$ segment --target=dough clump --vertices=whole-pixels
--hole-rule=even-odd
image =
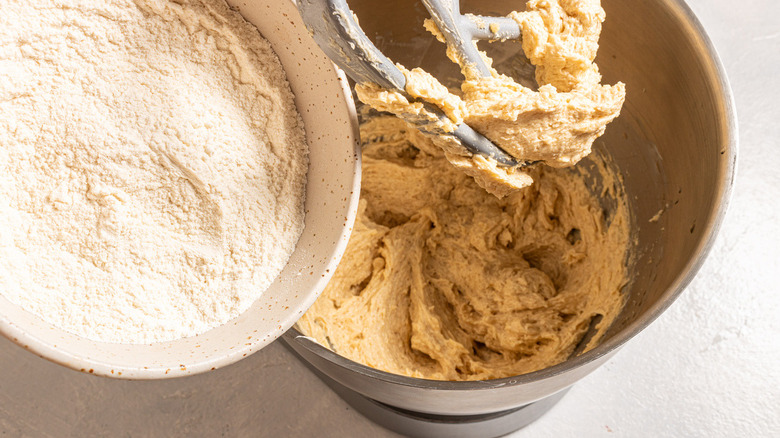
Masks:
[[[528,171],[535,184],[500,199],[487,193],[474,180],[448,163],[445,153],[425,135],[399,118],[388,116],[370,119],[360,127],[364,143],[362,192],[358,216],[348,247],[331,281],[314,305],[297,323],[301,332],[346,358],[394,374],[437,380],[483,380],[513,376],[538,370],[565,361],[582,342],[585,349],[595,346],[623,306],[622,287],[627,279],[628,218],[627,205],[616,178],[594,158],[605,188],[601,193],[590,193],[583,167],[561,169],[538,167]],[[601,199],[613,199],[615,207],[606,212],[600,204]],[[597,329],[595,337],[583,339],[591,326]]]
[[[510,16],[520,26],[524,53],[536,68],[536,80],[539,86],[536,91],[518,84],[511,78],[492,70],[492,77],[483,77],[470,65],[457,58],[455,53],[448,49],[448,56],[460,65],[466,80],[461,85],[462,97],[452,94],[430,74],[418,68],[410,71],[399,65],[407,80],[405,93],[383,89],[373,84],[363,84],[355,87],[360,100],[378,110],[392,113],[421,127],[446,154],[447,158],[453,165],[476,179],[481,186],[498,197],[503,197],[534,182],[529,173],[518,168],[500,167],[493,160],[471,155],[451,133],[462,123],[468,124],[520,161],[541,162],[553,167],[571,166],[590,153],[593,142],[604,133],[607,124],[619,115],[625,98],[625,84],[600,85],[601,75],[594,61],[605,13],[598,0],[529,0],[525,12],[513,12]],[[427,110],[423,102],[437,106],[447,115],[443,121]],[[443,42],[443,37],[429,19],[425,27]],[[485,60],[490,66],[490,59],[485,56]]]

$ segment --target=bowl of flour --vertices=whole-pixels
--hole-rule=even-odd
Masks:
[[[234,1],[214,0],[64,0],[4,6],[0,19],[0,225],[0,332],[21,346],[45,358],[86,373],[123,378],[165,378],[208,371],[230,364],[262,348],[286,331],[315,300],[331,276],[345,248],[355,216],[360,175],[357,124],[347,81],[310,39],[292,3],[269,0]]]

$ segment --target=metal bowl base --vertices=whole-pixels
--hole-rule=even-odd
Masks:
[[[538,401],[516,408],[499,412],[476,415],[437,415],[412,411],[393,406],[374,400],[348,388],[324,374],[305,360],[301,360],[309,369],[355,410],[377,424],[391,431],[413,438],[488,438],[499,437],[520,429],[539,419],[568,393],[568,388]],[[298,357],[298,353],[286,343],[284,344]]]
[[[404,410],[365,397],[335,382],[330,387],[351,406],[367,418],[385,428],[408,437],[433,438],[490,438],[503,436],[526,426],[540,418],[561,399],[567,390],[544,399],[522,407],[502,412],[469,416],[441,416]]]

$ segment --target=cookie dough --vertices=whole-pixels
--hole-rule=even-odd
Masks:
[[[600,85],[601,75],[594,61],[598,47],[598,40],[605,15],[599,0],[532,0],[527,2],[526,11],[509,14],[520,26],[524,53],[535,67],[538,91],[517,84],[512,78],[493,72],[491,77],[484,78],[449,49],[448,54],[453,61],[459,63],[465,77],[459,97],[451,93],[431,75],[420,69],[407,70],[399,65],[407,80],[405,93],[385,89],[373,84],[362,84],[355,87],[360,100],[378,110],[389,112],[423,127],[443,150],[451,163],[474,178],[484,188],[497,196],[502,197],[532,183],[531,174],[517,168],[500,167],[492,160],[473,156],[450,134],[459,123],[467,123],[520,161],[540,161],[552,167],[571,166],[590,153],[593,141],[604,133],[607,124],[619,115],[625,98],[625,84]],[[426,111],[422,101],[435,105],[447,115],[447,119],[441,120]],[[443,41],[434,24],[429,19],[425,27]]]
[[[591,194],[582,166],[563,169],[538,166],[528,172],[536,183],[501,199],[486,192],[473,179],[451,166],[440,149],[420,132],[396,117],[387,116],[370,120],[360,128],[364,143],[362,191],[358,217],[347,250],[326,290],[298,323],[299,330],[342,356],[381,370],[413,377],[442,380],[484,380],[524,374],[562,362],[573,353],[593,322],[599,332],[584,344],[595,346],[624,304],[621,289],[627,278],[625,262],[628,244],[628,213],[618,179],[602,165],[603,192]],[[605,212],[599,200],[613,199],[615,207]]]

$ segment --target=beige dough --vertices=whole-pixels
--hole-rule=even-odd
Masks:
[[[399,65],[407,78],[406,93],[384,89],[372,84],[357,85],[356,89],[359,99],[378,110],[389,112],[422,126],[445,152],[452,164],[476,179],[481,186],[500,198],[532,183],[530,173],[514,168],[501,168],[489,160],[469,154],[453,136],[449,135],[458,124],[465,122],[521,161],[540,161],[552,167],[571,166],[590,153],[593,141],[604,133],[607,124],[619,115],[625,96],[625,84],[600,85],[601,75],[594,61],[598,47],[598,40],[605,14],[598,0],[532,0],[527,2],[526,12],[515,12],[509,15],[520,25],[524,52],[536,69],[537,91],[525,87],[506,76],[493,72],[492,77],[483,78],[448,49],[449,57],[460,65],[466,79],[461,86],[462,97],[452,94],[431,75],[420,69],[407,70]],[[442,121],[424,110],[423,101],[440,107],[449,119]],[[429,19],[425,27],[443,41],[438,30]]]
[[[471,178],[454,168],[430,139],[398,118],[388,116],[370,120],[360,128],[363,141],[363,177],[359,215],[345,254],[326,290],[298,323],[299,330],[348,359],[396,374],[437,380],[480,380],[519,375],[560,363],[572,354],[596,315],[602,315],[597,334],[587,345],[592,347],[618,314],[624,302],[620,291],[626,280],[625,262],[628,244],[627,208],[617,179],[602,164],[605,192],[591,194],[580,168],[556,169],[539,165],[528,172],[536,183],[501,199],[487,193]],[[598,199],[613,198],[617,207],[606,218]]]

